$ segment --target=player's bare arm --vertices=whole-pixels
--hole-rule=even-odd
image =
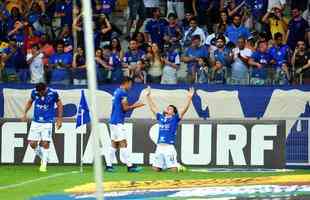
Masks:
[[[192,100],[192,98],[195,92],[194,88],[190,88],[188,92],[187,101],[185,106],[180,113],[180,117],[182,120],[185,114],[188,110]]]
[[[25,109],[23,115],[21,119],[24,123],[25,122],[27,121],[27,114],[30,109],[32,106],[33,100],[31,99],[29,99],[26,104]]]
[[[145,104],[140,102],[137,102],[131,105],[129,105],[128,101],[124,99],[122,102],[122,107],[125,112],[136,109],[137,108],[139,108],[145,106]]]
[[[148,86],[146,96],[149,107],[153,114],[156,115],[157,112],[158,114],[158,109],[154,102],[153,101],[151,97],[151,88],[152,87]]]
[[[61,100],[60,100],[56,103],[57,107],[57,113],[56,124],[56,128],[59,129],[62,127],[63,110],[63,105]]]

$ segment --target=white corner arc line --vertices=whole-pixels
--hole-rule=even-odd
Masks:
[[[78,171],[70,171],[72,172],[59,173],[44,177],[42,177],[35,179],[30,180],[15,184],[13,184],[5,186],[0,186],[0,190],[10,189],[15,188],[26,185],[37,182],[44,180],[47,180],[63,176],[71,174],[76,174],[80,172]]]

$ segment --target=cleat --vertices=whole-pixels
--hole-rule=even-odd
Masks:
[[[41,161],[41,164],[39,170],[41,172],[47,172],[47,166],[43,164],[43,161]]]
[[[116,169],[112,166],[106,166],[105,171],[106,172],[110,172],[111,173],[116,172]]]
[[[180,164],[177,168],[178,172],[183,172],[187,171],[187,168],[185,166],[181,165]]]
[[[134,165],[130,167],[128,167],[128,172],[134,172],[132,173],[141,172],[142,171],[142,167],[139,167],[135,165]]]

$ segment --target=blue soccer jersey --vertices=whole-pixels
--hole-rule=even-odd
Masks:
[[[122,107],[122,101],[128,99],[128,92],[121,88],[119,88],[114,92],[112,100],[112,110],[110,118],[110,124],[120,124],[124,123],[125,117],[125,112]]]
[[[288,45],[282,45],[279,47],[273,47],[269,49],[269,53],[271,56],[274,61],[275,59],[276,64],[274,66],[277,68],[281,68],[284,63],[288,64],[289,54],[290,54],[290,50]]]
[[[180,118],[178,114],[175,115],[171,117],[166,117],[162,114],[161,113],[157,113],[156,117],[159,125],[159,135],[157,143],[160,144],[160,143],[169,144],[175,144],[178,125],[181,119]]]
[[[39,96],[39,93],[34,89],[31,94],[31,99],[33,100],[34,104],[34,112],[33,121],[40,123],[51,123],[55,121],[55,113],[56,115],[55,109],[55,105],[59,100],[59,96],[57,92],[50,89],[49,88],[44,96]]]

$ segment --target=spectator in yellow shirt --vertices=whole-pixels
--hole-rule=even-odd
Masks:
[[[282,8],[279,6],[275,6],[271,11],[266,13],[264,16],[262,20],[264,23],[269,24],[271,35],[272,33],[272,38],[278,32],[282,34],[282,35],[286,35],[286,34],[288,30],[288,24],[289,20],[285,17],[284,17]]]

